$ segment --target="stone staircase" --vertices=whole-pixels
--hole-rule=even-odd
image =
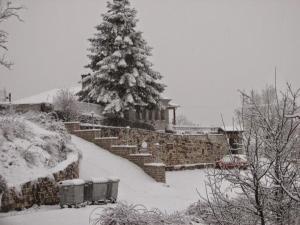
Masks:
[[[79,122],[66,122],[65,126],[68,132],[81,138],[87,141],[91,142],[108,151],[114,154],[124,158],[134,163],[145,171],[151,177],[158,182],[166,183],[165,168],[165,164],[155,162],[154,157],[149,153],[138,153],[138,146],[134,145],[122,144],[117,143],[124,142],[125,144],[125,140],[121,142],[118,137],[107,137],[101,136],[101,129],[81,129]]]

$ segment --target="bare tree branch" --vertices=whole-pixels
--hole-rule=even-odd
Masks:
[[[19,21],[23,21],[19,15],[18,13],[19,11],[20,10],[24,8],[23,6],[14,6],[13,7],[12,2],[13,1],[7,0],[8,1],[0,0],[0,24],[4,22],[13,17],[17,18]],[[6,31],[2,30],[0,30],[0,49],[7,51],[8,49],[6,45],[7,43],[8,34]],[[1,58],[0,56],[0,65],[1,65],[9,69],[10,69],[13,64],[12,62],[8,61],[5,54],[2,54]]]

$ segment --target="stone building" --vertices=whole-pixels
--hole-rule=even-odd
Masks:
[[[156,130],[166,130],[172,123],[172,125],[176,125],[176,111],[179,106],[171,103],[171,99],[167,98],[162,98],[161,97],[159,106],[155,109],[151,110],[145,109],[139,110],[131,109],[127,112],[125,114],[125,119],[127,119],[131,121],[137,121],[150,124],[154,126]],[[171,117],[170,115],[171,112]]]
[[[224,128],[219,128],[219,133],[224,133],[227,138],[230,148],[230,152],[233,154],[242,154],[244,153],[243,148],[243,142],[242,144],[243,138],[243,129],[235,127],[228,127],[228,126]]]

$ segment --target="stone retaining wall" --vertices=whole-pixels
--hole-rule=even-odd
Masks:
[[[160,163],[150,163],[148,164],[144,164],[144,170],[149,176],[154,177],[155,177],[156,181],[159,182],[165,183],[166,182],[165,169],[165,165]]]
[[[200,169],[213,168],[215,167],[215,163],[197,163],[199,164],[194,164],[178,165],[166,166],[166,171],[174,171],[189,170]]]
[[[154,163],[154,157],[150,154],[142,154],[138,153],[138,149],[136,145],[127,145],[129,143],[121,142],[125,144],[118,144],[120,142],[118,137],[106,136],[105,137],[101,136],[101,129],[88,129],[78,130],[79,123],[74,122],[69,122],[64,124],[70,133],[82,138],[97,145],[102,148],[107,150],[114,154],[124,158],[134,163],[145,171],[151,177],[158,182],[166,182],[165,173],[165,165],[161,163],[158,165],[152,166],[154,165],[150,165],[144,166],[150,163]]]
[[[97,126],[97,129],[85,130],[77,130],[80,124],[67,123],[66,126],[70,133],[72,133],[88,141],[92,142],[109,151],[115,154],[125,158],[133,162],[142,168],[147,173],[157,181],[165,180],[165,170],[177,170],[179,167],[175,165],[186,165],[184,166],[180,166],[181,169],[190,169],[203,168],[205,164],[214,165],[215,161],[220,159],[229,152],[229,145],[225,136],[221,134],[201,135],[178,135],[133,128],[131,129],[120,127]],[[138,152],[141,147],[143,142],[146,142],[148,146],[148,150],[152,157],[137,156],[141,158],[132,157],[131,154]],[[151,165],[145,166],[145,165],[154,162],[163,162],[166,166]],[[122,148],[121,145],[137,145],[136,149],[126,147]],[[190,164],[194,166],[185,166]],[[120,145],[117,147],[113,145],[115,145]],[[102,137],[108,137],[106,139]]]
[[[139,149],[143,142],[147,142],[149,151],[156,160],[160,160],[168,166],[177,165],[201,163],[213,163],[221,158],[229,152],[229,146],[227,141],[225,135],[221,134],[189,135],[177,135],[139,129],[134,128],[130,129],[118,127],[103,127],[99,128],[97,135],[92,130],[87,132],[83,138],[87,140],[92,140],[95,136],[108,137],[117,137],[119,139],[113,140],[113,144],[117,144],[122,145],[122,144],[137,145]]]
[[[1,206],[1,211],[5,212],[11,210],[19,210],[30,207],[35,204],[40,205],[53,205],[59,203],[58,189],[57,182],[64,180],[70,179],[74,179],[79,177],[79,161],[72,163],[63,170],[55,173],[48,177],[39,178],[34,181],[30,181],[21,185],[20,191],[13,187],[4,192],[2,197]]]
[[[75,129],[76,130],[80,130],[80,123],[78,122],[66,122],[64,123],[65,127],[69,133],[74,134]]]

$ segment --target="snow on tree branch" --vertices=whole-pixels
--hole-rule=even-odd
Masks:
[[[96,26],[97,32],[94,37],[89,39],[91,46],[89,49],[90,53],[89,57],[90,62],[86,67],[92,71],[84,81],[85,87],[79,94],[81,100],[88,102],[92,102],[103,105],[105,108],[104,113],[120,116],[125,111],[131,108],[152,108],[157,107],[160,99],[160,93],[162,93],[165,87],[160,81],[162,77],[160,74],[152,69],[153,64],[146,59],[151,55],[151,49],[143,38],[142,33],[136,30],[137,19],[136,18],[137,11],[130,6],[129,0],[113,0],[107,4],[108,11],[102,15],[103,21],[100,25]]]
[[[300,142],[299,131],[300,121],[289,119],[298,117],[298,108],[297,103],[299,98],[298,91],[293,91],[289,84],[287,90],[278,93],[276,89],[270,86],[260,92],[241,93],[242,101],[242,106],[237,112],[237,117],[238,123],[243,125],[244,130],[243,137],[243,147],[248,159],[249,167],[247,170],[243,171],[237,169],[229,170],[216,170],[208,173],[207,192],[206,196],[201,196],[200,204],[196,205],[193,211],[202,206],[200,218],[208,224],[219,224],[228,225],[247,224],[251,225],[258,224],[266,225],[273,224],[297,224],[299,220],[300,197],[300,175],[299,171],[300,149]]]

